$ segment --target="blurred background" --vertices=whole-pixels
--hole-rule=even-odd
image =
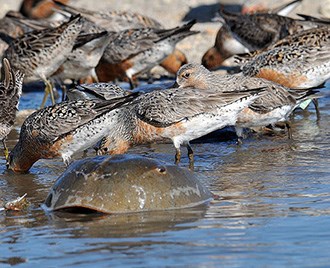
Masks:
[[[189,62],[193,62],[200,63],[203,55],[208,48],[214,44],[216,34],[220,27],[220,22],[212,22],[212,19],[221,5],[231,11],[237,11],[245,10],[245,12],[263,9],[269,9],[290,2],[290,0],[223,0],[219,1],[209,0],[183,0],[179,1],[171,0],[156,0],[152,1],[146,0],[124,0],[120,1],[110,0],[101,1],[79,0],[69,0],[68,3],[74,6],[81,7],[93,10],[128,10],[138,12],[156,19],[167,28],[174,27],[185,21],[196,18],[198,22],[192,29],[197,30],[201,33],[187,38],[177,44],[177,48],[183,51],[186,55]],[[301,4],[289,15],[294,17],[296,12],[325,17],[330,17],[330,0],[303,0]],[[19,10],[23,0],[0,0],[0,17],[2,17],[10,10]],[[29,0],[25,2],[39,2],[37,1]]]

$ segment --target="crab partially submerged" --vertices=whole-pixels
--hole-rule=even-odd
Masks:
[[[196,206],[208,202],[212,200],[212,195],[201,183],[196,175],[187,169],[181,168],[176,165],[168,165],[156,160],[134,155],[118,155],[113,157],[107,156],[102,156],[82,159],[71,164],[61,177],[60,176],[51,189],[45,202],[46,207],[50,210],[78,210],[85,209],[105,213],[124,213],[146,211],[177,209]]]

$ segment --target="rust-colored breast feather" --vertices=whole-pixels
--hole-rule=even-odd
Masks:
[[[128,60],[126,60],[117,64],[111,64],[101,60],[97,67],[96,68],[96,72],[99,79],[99,82],[107,82],[112,81],[116,79],[123,79],[127,78],[125,71],[133,66],[133,63]]]
[[[141,144],[151,142],[159,141],[163,141],[167,140],[172,137],[185,132],[186,130],[182,122],[178,122],[166,127],[160,127],[154,126],[142,120],[138,120],[137,122],[136,131],[133,132],[133,142],[136,144]]]
[[[263,68],[261,69],[260,69],[256,76],[256,77],[261,78],[263,78],[274,82],[290,88],[297,88],[299,85],[307,80],[306,76],[296,73],[285,74],[271,69]]]
[[[57,140],[49,149],[46,155],[44,155],[44,158],[50,158],[59,157],[61,156],[60,152],[62,148],[63,145],[70,144],[73,140],[73,136],[72,134],[68,134],[62,138]]]

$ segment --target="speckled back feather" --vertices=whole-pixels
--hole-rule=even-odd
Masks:
[[[8,135],[11,128],[15,121],[16,113],[18,109],[19,99],[21,95],[22,91],[22,86],[24,74],[19,71],[14,71],[11,67],[9,62],[5,57],[2,64],[3,66],[2,79],[3,79],[0,83],[0,140],[4,139]]]

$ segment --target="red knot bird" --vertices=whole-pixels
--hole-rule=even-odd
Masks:
[[[225,66],[228,64],[224,61],[228,58],[234,55],[239,54],[250,52],[250,49],[237,40],[235,33],[230,30],[230,27],[223,25],[217,33],[215,41],[214,46],[209,49],[205,53],[202,58],[202,63],[206,68],[210,69],[214,69],[220,66]],[[265,9],[263,12],[268,14],[270,13],[279,15],[284,16],[291,12],[299,3],[300,5],[301,0],[296,0],[291,2],[272,9],[267,11]],[[266,31],[270,28],[266,26],[265,29]],[[276,27],[275,29],[271,31],[277,31]],[[263,11],[259,10],[259,14]],[[219,19],[216,16],[215,20]],[[253,27],[253,25],[250,26]]]
[[[288,118],[294,109],[307,99],[311,99],[316,92],[310,89],[302,90],[297,90],[291,89],[261,78],[247,77],[241,74],[221,76],[211,72],[201,65],[197,64],[187,64],[180,69],[177,75],[177,83],[180,88],[188,89],[192,87],[198,88],[202,90],[209,89],[216,91],[229,91],[240,89],[248,89],[258,87],[263,87],[266,93],[261,96],[246,107],[238,114],[235,126],[237,135],[240,143],[243,135],[243,128],[251,128],[265,126],[281,122],[285,122],[288,129],[289,138],[292,138],[291,130]]]
[[[325,82],[330,78],[330,55],[328,51],[330,47],[330,28],[326,26],[319,27],[306,30],[290,35],[284,38],[265,50],[256,51],[252,53],[234,57],[239,66],[240,65],[240,71],[247,76],[263,78],[277,83],[290,88],[299,89],[304,89],[322,87]],[[313,99],[318,118],[320,116],[317,99]],[[304,107],[307,107],[311,99],[304,104]]]
[[[93,33],[105,30],[112,32],[120,32],[125,30],[143,28],[163,29],[163,26],[156,20],[140,14],[127,11],[92,11],[59,3],[57,8],[60,8],[72,15],[80,14],[85,18],[84,23],[83,31],[87,33],[93,32]],[[181,66],[187,62],[185,55],[182,52],[175,49],[175,50],[159,64],[170,73],[175,74]],[[117,71],[115,67],[111,66],[108,61],[102,61],[98,67],[98,74],[101,78],[99,80],[104,82],[108,81],[112,81],[116,78],[121,78],[123,75],[123,71]],[[127,59],[122,58],[122,61]],[[111,52],[108,52],[111,56]],[[123,63],[122,65],[127,65]],[[122,67],[121,69],[126,69]]]
[[[184,145],[187,147],[190,167],[193,167],[193,151],[190,145],[190,141],[205,135],[211,132],[229,125],[234,125],[237,118],[237,114],[254,100],[264,93],[263,89],[258,88],[247,90],[240,90],[229,92],[223,92],[211,90],[202,90],[194,88],[189,88],[185,90],[177,88],[172,88],[165,90],[157,90],[147,93],[141,95],[137,98],[129,105],[120,109],[117,120],[117,126],[109,132],[106,138],[103,138],[99,145],[98,154],[118,154],[125,153],[131,146],[141,144],[156,142],[163,142],[172,141],[176,150],[175,158],[175,162],[179,164],[181,157],[180,145]]]
[[[83,100],[64,102],[47,107],[37,111],[30,115],[24,122],[21,128],[19,140],[9,155],[8,164],[8,168],[16,172],[27,172],[35,162],[41,159],[46,159],[60,157],[67,166],[70,162],[73,154],[82,151],[96,144],[102,138],[107,135],[110,130],[114,128],[113,123],[118,112],[118,108],[128,103],[138,96],[136,93],[125,97],[102,101],[100,100]]]
[[[247,48],[235,39],[227,28],[222,26],[217,33],[214,46],[206,51],[202,58],[202,65],[209,69],[214,69],[222,65],[225,59],[229,58],[231,56],[236,54],[240,54],[249,52],[249,49]]]
[[[38,30],[27,33],[11,42],[4,55],[10,61],[13,68],[19,70],[25,74],[24,82],[43,80],[46,86],[45,90],[46,94],[43,100],[42,107],[45,103],[47,94],[50,93],[53,103],[55,103],[51,83],[47,80],[50,75],[54,73],[65,60],[73,48],[75,41],[81,30],[82,25],[80,21],[80,15],[78,15],[56,28],[51,28],[38,31]]]
[[[82,25],[83,25],[81,30],[75,41],[72,51],[68,55],[65,61],[51,76],[51,81],[62,82],[66,79],[70,79],[76,81],[87,77],[91,77],[95,83],[98,81],[95,71],[97,65],[104,52],[104,51],[110,40],[110,36],[108,32],[100,28],[94,28],[88,24],[86,27],[86,19],[81,18]],[[52,28],[57,27],[58,22],[34,20],[19,16],[9,17],[16,23],[24,27],[24,31],[28,32],[36,30],[44,30],[48,28]]]
[[[132,78],[137,75],[146,72],[163,61],[166,57],[172,53],[175,47],[176,43],[187,37],[198,33],[199,32],[189,30],[195,24],[195,20],[181,26],[166,30],[151,28],[142,28],[126,30],[115,34],[107,47],[101,60],[104,65],[101,70],[106,76],[105,78],[99,71],[99,65],[96,69],[100,81],[107,82],[117,78],[123,79],[128,78],[132,88],[133,84]]]
[[[246,62],[241,68],[244,75],[249,76],[261,77],[291,88],[308,88],[320,86],[330,77],[330,27],[320,27],[318,28],[306,30],[289,36],[279,41],[269,49],[258,53]]]
[[[24,76],[20,71],[16,71],[12,69],[10,63],[5,57],[2,62],[2,80],[0,83],[0,137],[0,141],[2,142],[4,149],[4,153],[6,161],[8,160],[8,149],[5,142],[8,135],[11,130],[15,120],[18,107],[19,99],[21,95],[22,91],[22,85]]]
[[[232,34],[232,36],[250,51],[258,50],[266,48],[274,44],[281,39],[291,34],[308,29],[317,27],[324,24],[328,25],[330,21],[324,20],[318,20],[309,16],[303,16],[303,19],[295,19],[288,17],[270,13],[261,13],[249,14],[231,13],[222,9],[220,16],[224,25]]]

